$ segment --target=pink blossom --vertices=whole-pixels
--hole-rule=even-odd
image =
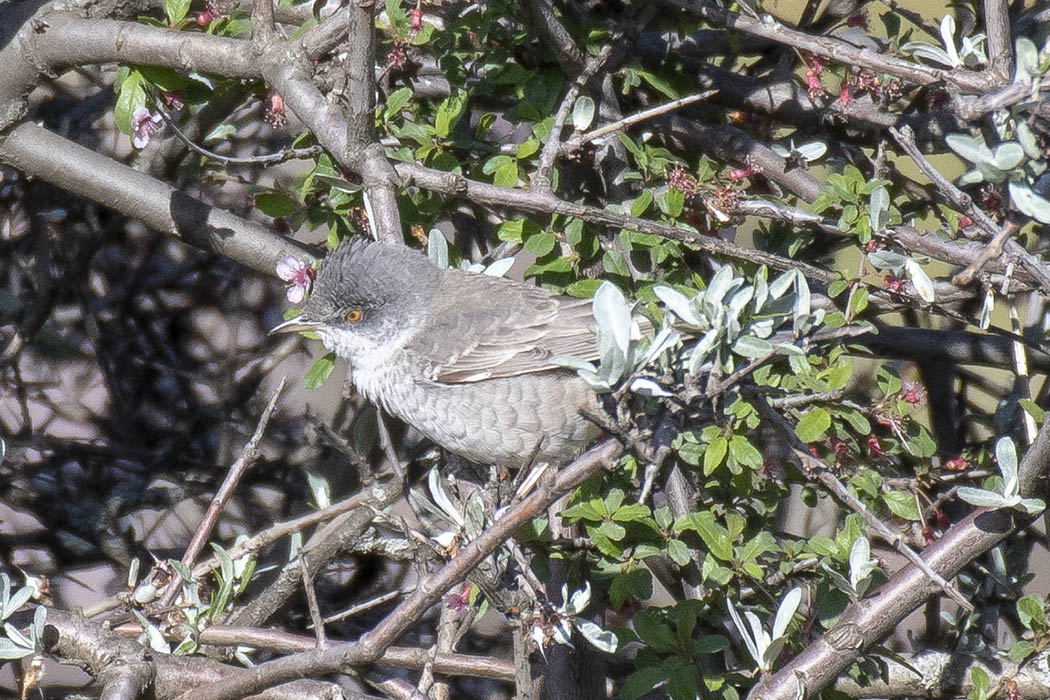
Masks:
[[[288,301],[295,304],[301,303],[309,290],[316,271],[304,261],[289,255],[279,262],[276,268],[278,277],[289,284],[286,293]]]
[[[137,149],[141,149],[148,145],[151,135],[158,130],[162,119],[159,114],[151,114],[149,110],[144,106],[139,106],[134,111],[132,115],[131,124],[133,135],[132,140],[133,146]]]

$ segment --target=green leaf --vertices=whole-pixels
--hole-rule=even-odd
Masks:
[[[285,194],[276,192],[264,192],[255,195],[255,205],[258,210],[267,215],[274,218],[285,217],[295,212],[298,208],[294,201]]]
[[[516,161],[510,159],[510,162],[505,163],[496,170],[493,180],[493,184],[504,187],[513,187],[517,185],[518,179],[518,166]]]
[[[390,94],[386,102],[384,110],[384,118],[389,119],[400,111],[402,108],[411,98],[413,94],[412,88],[407,86],[399,89]]]
[[[714,514],[708,510],[698,513],[694,513],[684,516],[677,521],[675,527],[677,531],[693,530],[699,535],[712,555],[724,561],[731,561],[733,556],[732,545],[729,539],[728,531],[722,526],[716,522]]]
[[[634,201],[632,202],[630,211],[631,217],[640,217],[647,210],[654,200],[653,192],[649,189],[644,189]]]
[[[628,597],[632,597],[647,601],[653,594],[652,581],[652,573],[644,567],[637,567],[626,573],[615,576],[610,583],[610,601],[614,609],[619,610]]]
[[[1011,659],[1019,663],[1030,657],[1036,650],[1034,643],[1027,640],[1019,640],[1010,647],[1009,654]]]
[[[622,522],[629,522],[643,519],[650,516],[650,511],[649,507],[643,504],[634,503],[622,506],[615,510],[612,516],[615,521]]]
[[[1028,594],[1017,600],[1016,606],[1019,618],[1022,625],[1033,632],[1040,633],[1046,629],[1046,618],[1043,597],[1033,594]]]
[[[720,436],[714,439],[708,446],[704,452],[704,457],[703,472],[706,477],[712,474],[723,462],[728,450],[728,439]]]
[[[591,97],[584,95],[577,98],[574,106],[572,116],[573,127],[577,131],[583,131],[590,127],[593,120],[595,112],[595,102]]]
[[[691,558],[688,547],[685,543],[678,539],[671,538],[667,541],[666,550],[669,557],[679,566],[685,566],[690,562]]]
[[[127,77],[120,86],[119,94],[115,106],[115,124],[121,132],[129,136],[132,134],[131,117],[136,108],[146,105],[146,94],[143,85],[143,76],[137,71],[133,70],[128,73]]]
[[[537,152],[540,147],[540,141],[535,138],[530,138],[517,146],[516,156],[519,160],[528,158]]]
[[[919,521],[921,518],[915,497],[912,493],[904,491],[890,491],[883,494],[882,498],[892,513],[898,517],[911,521]]]
[[[758,449],[753,446],[747,438],[741,435],[733,435],[729,441],[729,450],[731,455],[738,463],[756,470],[762,468],[762,456]]]
[[[556,243],[556,236],[552,233],[546,232],[542,232],[531,236],[524,241],[524,247],[530,252],[539,257],[547,256],[554,248]]]
[[[463,114],[468,103],[468,94],[464,91],[459,91],[444,100],[438,109],[435,119],[435,134],[442,139],[447,138]]]
[[[317,359],[304,376],[303,381],[304,387],[309,390],[316,390],[325,382],[333,370],[335,362],[335,352],[330,352]]]
[[[190,5],[190,0],[165,0],[165,11],[169,21],[169,25],[173,27],[179,24],[187,15]]]
[[[824,409],[820,407],[814,407],[807,412],[798,423],[795,429],[795,432],[799,439],[806,443],[811,443],[820,439],[831,426],[831,418],[828,412]]]

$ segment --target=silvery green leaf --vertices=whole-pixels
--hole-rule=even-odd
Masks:
[[[630,391],[642,395],[656,397],[666,397],[673,396],[673,393],[666,390],[659,384],[655,381],[648,378],[640,377],[632,380],[630,384]]]
[[[886,249],[866,254],[869,261],[875,268],[882,270],[890,270],[897,276],[904,267],[907,259],[908,258],[898,253]]]
[[[793,150],[801,155],[808,163],[816,160],[823,156],[827,150],[827,144],[818,141],[814,141],[797,146]]]
[[[573,124],[575,131],[584,131],[591,125],[595,112],[595,103],[593,99],[586,95],[578,97],[574,105],[572,117]]]
[[[550,363],[574,370],[581,370],[596,371],[596,367],[591,363],[580,358],[569,356],[558,355],[551,358]]]
[[[439,471],[435,468],[430,470],[428,477],[428,487],[435,504],[441,509],[443,513],[459,527],[463,527],[465,522],[459,510],[454,504],[444,488],[443,480]]]
[[[990,318],[994,308],[994,292],[990,289],[988,289],[985,294],[979,317],[979,327],[983,330],[987,330],[990,325]]]
[[[753,286],[745,286],[732,293],[727,304],[727,313],[730,318],[739,319],[741,313],[753,298],[755,290]]]
[[[427,253],[429,258],[434,265],[441,269],[447,269],[449,266],[449,253],[447,241],[439,229],[431,229],[428,235],[428,248]]]
[[[1034,133],[1025,121],[1019,120],[1016,124],[1015,130],[1018,141],[1027,156],[1032,159],[1037,159],[1041,158],[1042,153]]]
[[[592,621],[584,619],[576,619],[572,622],[582,636],[593,646],[601,651],[611,654],[616,652],[618,645],[618,641],[616,635],[610,631],[604,630]]]
[[[150,603],[157,598],[157,590],[156,586],[152,581],[146,580],[133,591],[133,599],[135,603],[142,605]]]
[[[933,303],[935,300],[935,294],[933,284],[921,266],[915,260],[908,258],[905,262],[905,268],[919,296],[927,303]]]
[[[997,183],[1005,182],[1008,176],[1008,173],[996,167],[992,164],[988,162],[980,162],[975,164],[975,169],[979,171],[984,179],[990,182]]]
[[[789,270],[780,274],[774,281],[769,284],[768,293],[772,299],[779,299],[787,290],[791,288],[794,283],[794,270]]]
[[[589,580],[583,589],[578,590],[574,592],[567,602],[566,613],[571,616],[581,614],[586,608],[590,601],[591,595]],[[568,589],[563,586],[563,600],[566,600],[565,595]]]
[[[1018,463],[1016,451],[1013,441],[1008,437],[1001,437],[996,444],[996,459],[1004,481],[1003,496],[1007,498],[1017,494],[1019,490],[1018,479]]]
[[[801,271],[795,270],[795,290],[798,297],[793,307],[793,313],[798,316],[810,314],[811,308],[811,295],[807,280]]]
[[[671,312],[685,323],[692,326],[701,326],[703,322],[696,313],[692,302],[683,294],[677,290],[667,285],[658,285],[653,288],[654,293]]]
[[[958,181],[961,186],[970,185],[984,182],[984,176],[978,168],[974,168],[961,175]]]
[[[751,636],[748,628],[744,623],[732,602],[727,596],[727,607],[729,614],[754,661],[758,664],[762,664],[762,658],[755,641]]]
[[[688,365],[688,372],[692,375],[696,375],[707,360],[715,343],[717,340],[719,331],[713,329],[705,335],[703,339],[695,344],[691,353]],[[704,342],[710,335],[711,337],[710,342]]]
[[[24,586],[17,591],[10,598],[5,607],[3,619],[5,619],[22,607],[29,599],[34,591],[28,586]]]
[[[753,311],[756,313],[762,309],[769,297],[769,288],[767,279],[768,269],[763,265],[756,274],[754,278],[754,286]]]
[[[328,480],[323,476],[308,469],[306,474],[309,488],[316,504],[319,509],[327,508],[331,503],[331,492]]]
[[[136,610],[131,610],[145,631],[150,648],[160,653],[169,654],[171,650],[169,645],[158,628],[140,613]]]
[[[930,44],[919,42],[908,42],[901,47],[902,51],[909,53],[914,56],[926,59],[948,67],[954,67],[950,56],[941,48]]]
[[[973,163],[990,163],[993,159],[993,154],[986,144],[983,139],[976,138],[966,134],[957,134],[953,133],[946,136],[946,144],[961,157]]]
[[[952,14],[946,14],[942,19],[940,25],[940,34],[948,56],[950,60],[949,65],[954,68],[960,67],[962,62],[956,49],[955,40],[955,34],[956,26],[954,18]]]
[[[1026,498],[1021,500],[1018,506],[1023,510],[1030,515],[1036,514],[1045,510],[1045,504],[1041,499],[1035,498]]]
[[[801,588],[795,586],[786,594],[779,607],[773,624],[772,635],[773,639],[778,639],[782,638],[801,601],[802,593]]]
[[[608,281],[604,281],[598,289],[593,300],[593,312],[599,329],[608,333],[614,341],[622,356],[626,358],[628,351],[632,319],[630,308],[620,289]]]
[[[644,367],[657,359],[667,350],[674,346],[678,342],[680,337],[679,333],[669,326],[666,326],[659,331],[650,344],[647,350],[638,365],[640,367]]]
[[[546,635],[544,629],[541,625],[534,625],[531,630],[530,635],[536,647],[545,658],[544,646],[546,642]]]
[[[987,36],[981,32],[972,36],[963,37],[960,48],[959,54],[964,65],[971,68],[987,62],[987,59],[983,47],[983,43]]]
[[[822,562],[821,566],[825,573],[841,591],[848,593],[852,591],[852,587],[849,581],[840,573],[829,566],[826,562]]]
[[[983,489],[965,486],[959,486],[956,492],[959,498],[966,502],[979,507],[1000,508],[1008,506],[1007,500],[1001,495],[995,492]]]
[[[34,654],[34,649],[20,646],[8,639],[0,637],[0,659],[7,660],[21,659]]]
[[[870,557],[870,544],[867,538],[860,535],[854,542],[849,555],[850,573],[850,582],[852,590],[858,595],[862,595],[864,585],[870,578],[878,563]]]
[[[1015,43],[1015,60],[1016,70],[1013,82],[1033,83],[1033,77],[1038,74],[1039,64],[1039,52],[1034,42],[1028,36],[1020,36]]]
[[[596,393],[604,393],[609,392],[612,388],[610,384],[600,377],[596,371],[578,370],[578,374]]]
[[[997,146],[993,154],[992,165],[1000,170],[1009,171],[1017,167],[1025,159],[1025,152],[1021,145],[1015,141],[1008,141]]]
[[[138,574],[141,563],[139,557],[134,557],[130,564],[126,584],[128,588],[134,588],[138,581]]]
[[[732,350],[738,354],[750,358],[761,358],[771,354],[774,350],[774,346],[767,341],[751,336],[742,336],[736,340],[732,346]]]
[[[764,657],[766,651],[772,641],[770,635],[766,632],[756,614],[750,611],[745,611],[744,616],[748,623],[760,657]]]
[[[731,286],[733,279],[733,272],[730,265],[723,265],[710,280],[707,287],[704,298],[705,304],[711,307],[718,307],[722,305],[724,296]]]
[[[495,261],[489,265],[484,269],[483,273],[490,276],[499,277],[503,277],[511,268],[515,262],[515,257],[506,257]]]
[[[44,628],[46,623],[47,611],[46,607],[40,604],[35,611],[32,627],[32,637],[38,644],[42,643],[42,637],[44,632]],[[1028,499],[1031,500],[1038,500],[1036,499]]]
[[[569,618],[561,618],[552,625],[552,637],[554,641],[560,644],[572,647],[571,638],[571,628]]]
[[[597,369],[597,375],[610,385],[615,385],[623,375],[627,365],[626,358],[616,340],[612,334],[599,329],[597,340],[599,352],[599,365]]]
[[[33,642],[19,631],[19,630],[9,623],[4,623],[4,631],[8,638],[9,638],[18,645],[22,647],[34,648]]]
[[[774,664],[779,657],[787,639],[774,639],[766,647],[763,651],[763,659],[761,665],[762,670],[767,672],[772,671]]]
[[[775,346],[778,353],[779,354],[797,357],[801,357],[806,355],[806,352],[801,348],[791,343],[782,343]]]
[[[763,318],[752,321],[748,326],[747,330],[750,334],[763,339],[771,336],[775,328],[775,321],[771,318]]]
[[[889,197],[888,192],[885,187],[880,185],[871,192],[869,203],[869,220],[872,230],[876,232],[880,232],[884,229],[887,219],[886,215],[889,208]]]
[[[1023,213],[1044,224],[1050,224],[1050,201],[1035,193],[1027,184],[1011,181],[1008,186],[1011,198],[1015,206]]]

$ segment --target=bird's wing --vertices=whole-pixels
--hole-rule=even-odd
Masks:
[[[553,369],[560,366],[550,362],[555,356],[572,356],[584,359],[596,359],[598,353],[594,334],[590,300],[556,296],[538,287],[491,276],[451,271],[444,276],[439,292],[431,301],[425,324],[405,348],[425,358],[432,367],[432,378],[440,382],[461,383],[499,377],[508,377]],[[471,299],[471,308],[464,308],[463,297]]]

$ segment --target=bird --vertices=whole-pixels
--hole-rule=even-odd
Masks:
[[[481,273],[436,267],[425,255],[407,246],[384,243],[358,237],[342,242],[326,255],[300,314],[274,327],[269,333],[313,331],[326,348],[349,363],[350,381],[366,399],[412,426],[445,449],[475,463],[517,469],[534,462],[561,465],[573,459],[599,435],[599,428],[587,417],[600,414],[597,393],[573,371],[554,362],[560,355],[592,360],[598,357],[591,300],[558,295],[534,285]]]

